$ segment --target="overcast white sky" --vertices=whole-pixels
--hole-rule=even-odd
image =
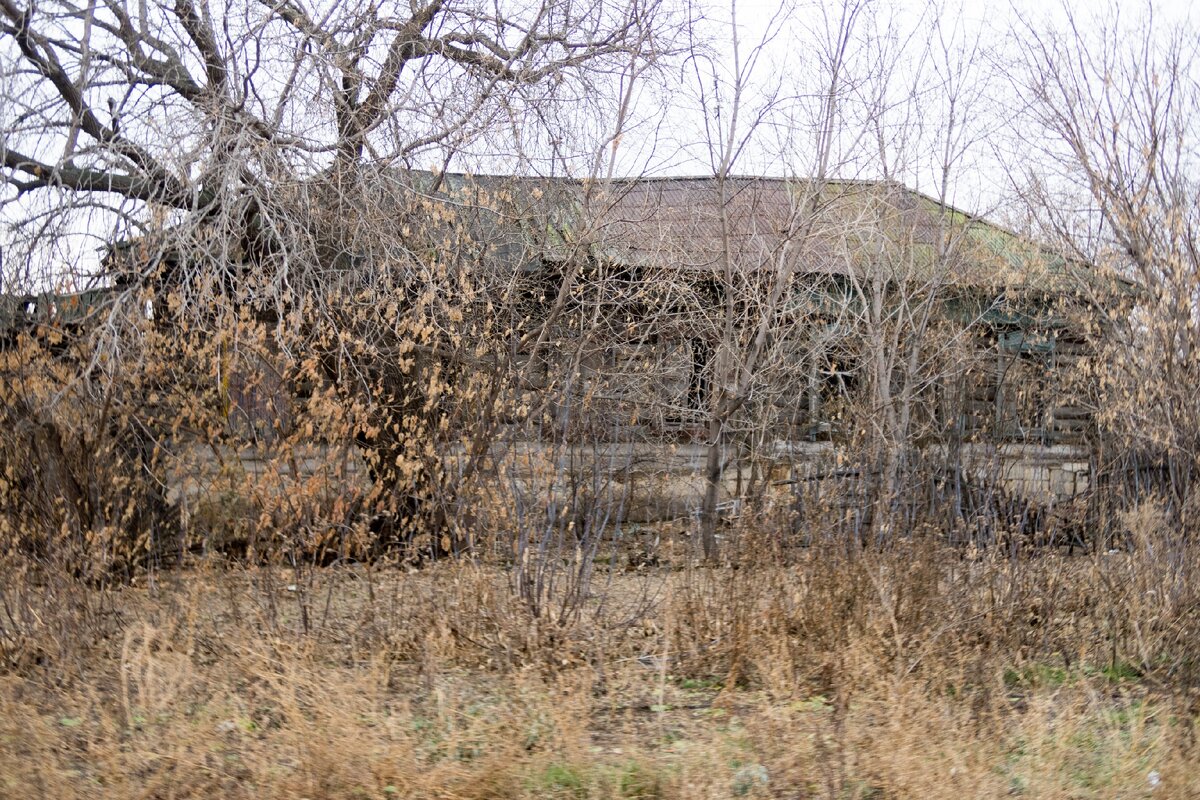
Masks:
[[[1040,29],[1065,29],[1071,16],[1082,24],[1097,19],[1112,23],[1112,3],[1083,0],[902,0],[876,3],[857,21],[853,56],[860,71],[895,63],[887,92],[893,105],[883,131],[891,175],[930,194],[938,194],[948,110],[944,95],[947,79],[955,81],[960,95],[954,112],[962,133],[947,189],[949,202],[979,214],[1004,213],[1014,172],[1029,168],[1037,146],[1020,126],[1017,112],[1024,101],[1010,80],[1017,55],[1013,40],[1028,24]],[[802,92],[816,90],[814,51],[836,11],[833,4],[800,0],[783,5],[777,0],[697,0],[716,57],[725,59],[718,70],[728,81],[730,68],[731,16],[735,15],[744,60],[761,40],[772,34],[752,72],[752,85]],[[652,143],[641,152],[627,144],[625,170],[700,175],[709,169],[700,112],[696,109],[695,74],[681,81]],[[769,124],[752,136],[735,169],[742,173],[806,174],[805,149],[812,149],[803,112],[779,117],[794,137],[789,143]],[[1200,5],[1186,0],[1123,3],[1120,12],[1126,24],[1152,17],[1156,29],[1180,23],[1200,33]],[[845,125],[846,151],[857,150],[856,163],[843,163],[842,170],[868,178],[882,177],[884,157],[864,156],[871,148],[850,109]],[[908,98],[924,90],[927,96]]]
[[[848,52],[832,173],[838,177],[894,178],[935,196],[942,188],[942,167],[949,151],[952,165],[945,186],[947,201],[961,208],[1017,225],[1021,210],[1010,200],[1021,181],[1038,172],[1041,145],[1021,123],[1022,97],[1012,76],[1017,54],[1012,35],[1029,22],[1040,31],[1064,26],[1070,15],[1085,23],[1094,18],[1111,24],[1110,1],[1058,0],[865,0],[866,9],[856,20]],[[824,54],[844,3],[805,0],[697,0],[669,0],[698,22],[694,57],[679,57],[640,86],[633,122],[621,139],[615,171],[627,175],[712,174],[712,144],[732,113],[734,14],[745,84],[735,139],[743,145],[732,171],[745,174],[808,175],[814,171],[814,132],[829,78]],[[44,263],[68,264],[93,259],[98,244],[112,234],[111,216],[89,212],[71,230],[90,230],[92,239],[72,233],[54,238]],[[1120,11],[1129,22],[1152,15],[1158,28],[1181,22],[1200,36],[1200,10],[1187,0],[1126,3]],[[482,143],[474,158],[456,157],[449,168],[494,171],[506,162]],[[568,105],[552,112],[569,136],[578,133],[590,111]],[[587,146],[582,140],[573,170],[590,168]],[[542,171],[563,172],[558,163]],[[679,48],[687,45],[686,37],[674,41]],[[0,126],[9,115],[0,107]]]

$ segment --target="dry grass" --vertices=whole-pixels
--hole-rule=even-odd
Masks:
[[[904,544],[884,552],[806,551],[784,563],[745,560],[730,569],[669,568],[598,575],[592,601],[573,625],[542,623],[526,614],[501,567],[446,563],[418,571],[321,569],[288,572],[211,566],[111,590],[19,575],[3,589],[3,673],[0,677],[0,797],[444,798],[993,797],[1016,795],[1051,798],[1200,796],[1195,739],[1197,658],[1196,547],[1163,548],[1145,538],[1129,552],[1092,557],[971,555],[934,544]]]

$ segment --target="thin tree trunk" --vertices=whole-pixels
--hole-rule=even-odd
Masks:
[[[709,424],[709,443],[706,460],[705,477],[705,492],[701,513],[701,540],[705,560],[712,561],[716,559],[718,551],[716,536],[717,512],[722,474],[722,454],[723,426],[721,419],[713,418]]]

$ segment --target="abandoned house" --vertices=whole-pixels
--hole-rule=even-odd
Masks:
[[[696,505],[706,452],[720,446],[728,480],[741,484],[743,462],[768,462],[801,472],[843,460],[837,453],[863,446],[864,437],[954,463],[961,474],[983,474],[1019,494],[1046,500],[1071,498],[1088,486],[1093,425],[1088,383],[1079,366],[1094,350],[1096,303],[1112,303],[1121,288],[1088,264],[1066,258],[1013,233],[892,182],[795,180],[755,177],[630,179],[606,182],[421,173],[391,173],[382,208],[397,209],[389,224],[401,229],[432,218],[422,234],[504,274],[520,276],[516,310],[527,325],[545,324],[543,335],[514,346],[509,366],[529,391],[545,393],[545,421],[522,425],[514,418],[500,434],[509,453],[536,453],[543,437],[601,450],[614,473],[684,477],[683,488],[637,512],[649,516],[685,513]],[[256,440],[289,424],[285,385],[266,380],[248,358],[225,385],[231,427]],[[28,297],[5,302],[5,331],[50,312]],[[368,252],[330,256],[360,267],[372,260]],[[249,451],[242,459],[252,469],[259,458]]]
[[[1044,503],[1069,498],[1087,488],[1094,435],[1092,389],[1084,365],[1101,333],[1096,305],[1117,303],[1126,285],[998,226],[966,214],[893,182],[710,178],[631,179],[593,195],[587,183],[540,184],[532,207],[555,223],[533,249],[541,256],[528,268],[543,279],[542,304],[574,277],[574,302],[582,317],[609,303],[606,332],[581,349],[575,395],[591,397],[582,422],[593,440],[614,441],[623,468],[641,459],[651,472],[670,462],[674,471],[698,476],[722,402],[739,410],[720,419],[729,483],[742,481],[740,464],[757,458],[810,472],[834,461],[869,427],[884,428],[881,436],[949,462],[955,469]],[[442,182],[446,196],[477,196],[493,179],[456,176]],[[543,355],[547,380],[562,373]],[[695,483],[689,499],[674,498],[677,508],[695,504]],[[529,253],[529,226],[516,238]],[[582,249],[586,267],[571,263]]]

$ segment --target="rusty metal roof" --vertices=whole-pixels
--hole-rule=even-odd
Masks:
[[[738,176],[722,182],[710,177],[617,182],[609,192],[612,201],[595,216],[596,240],[602,255],[618,262],[702,270],[772,270],[786,267],[797,273],[863,277],[881,274],[890,279],[958,284],[1019,285],[1061,289],[1078,269],[1090,269],[984,220],[972,217],[893,182],[789,180]]]
[[[618,182],[610,191],[612,202],[597,215],[598,241],[605,255],[622,262],[703,270],[767,270],[788,264],[803,272],[848,274],[852,269],[848,257],[860,249],[849,241],[853,236],[879,229],[877,220],[856,226],[865,200],[879,196],[881,185],[857,184],[828,184],[816,191],[811,185],[777,179],[737,177],[719,181],[714,178],[698,178]]]
[[[786,269],[800,275],[879,276],[911,282],[1000,287],[1025,287],[1064,292],[1082,280],[1093,284],[1098,277],[1094,266],[1071,260],[1023,236],[939,202],[895,182],[791,179],[746,176],[619,179],[609,182],[453,174],[439,180],[440,192],[449,198],[504,193],[508,208],[497,217],[520,222],[532,248],[551,260],[570,257],[583,249],[600,261],[619,265],[720,273]]]
[[[997,288],[1029,288],[1059,293],[1102,280],[1096,267],[1065,257],[1027,238],[890,181],[787,179],[755,176],[638,178],[596,181],[567,178],[437,173],[380,168],[361,217],[339,223],[366,228],[412,220],[414,234],[438,249],[460,247],[465,240],[485,248],[489,257],[527,269],[583,255],[598,262],[621,266],[717,273],[785,269],[792,274],[838,276],[855,279],[879,275],[897,281]],[[317,179],[301,183],[295,202],[320,204],[324,183]]]

